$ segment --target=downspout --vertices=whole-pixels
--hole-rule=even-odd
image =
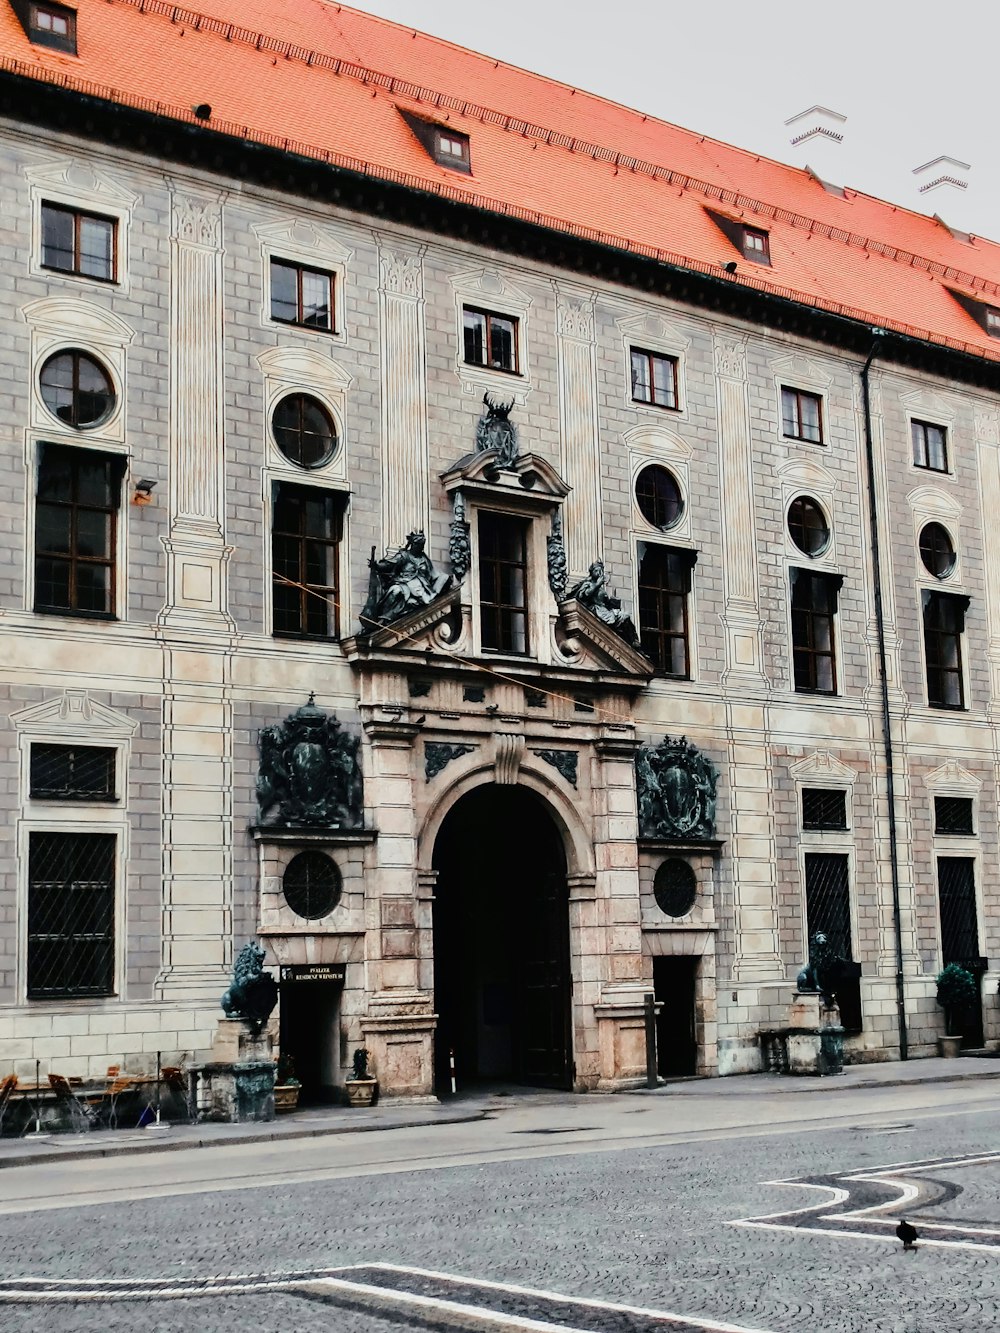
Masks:
[[[869,379],[870,366],[881,348],[884,330],[873,329],[874,340],[861,372],[870,531],[873,565],[873,587],[878,649],[883,742],[885,762],[896,970],[896,1001],[900,1059],[908,1059],[908,1043],[906,1021],[900,900],[900,884],[895,797],[894,762],[887,671],[887,661],[878,524],[878,514]]]

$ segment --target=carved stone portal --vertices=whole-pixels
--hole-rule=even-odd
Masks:
[[[339,721],[316,706],[312,693],[308,703],[286,718],[282,725],[263,728],[259,736],[260,766],[256,787],[261,820],[275,826],[359,827],[363,816],[363,791],[359,757],[360,738],[342,730]]]
[[[635,756],[639,833],[641,838],[660,839],[708,840],[714,838],[715,830],[717,771],[709,759],[683,737],[676,741],[666,736],[658,747],[641,746]]]

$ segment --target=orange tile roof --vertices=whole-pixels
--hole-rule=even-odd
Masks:
[[[854,191],[833,195],[806,172],[705,137],[410,29],[322,0],[196,0],[197,10],[159,0],[78,0],[78,57],[30,44],[9,4],[0,4],[0,69],[197,125],[191,106],[208,101],[213,109],[209,130],[264,143],[715,276],[734,258],[738,271],[727,280],[1000,362],[1000,347],[950,293],[950,287],[1000,307],[1000,245],[977,237],[963,242],[934,220]],[[433,163],[399,113],[401,107],[470,135],[473,173],[466,176]],[[709,208],[769,231],[772,267],[745,262],[709,217]]]

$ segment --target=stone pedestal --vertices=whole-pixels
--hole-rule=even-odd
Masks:
[[[270,1035],[266,1030],[255,1038],[242,1020],[222,1018],[219,1023],[209,1062],[190,1066],[189,1104],[192,1115],[198,1122],[209,1121],[231,1123],[266,1122],[273,1120],[275,1113],[274,1096],[275,1072]]]
[[[797,992],[790,1007],[787,1034],[787,1073],[795,1075],[825,1075],[843,1072],[843,1030],[837,1005],[825,1006],[821,994],[814,992]]]

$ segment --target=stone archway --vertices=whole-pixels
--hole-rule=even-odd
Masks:
[[[546,801],[524,786],[482,784],[460,795],[437,825],[432,857],[436,878],[433,915],[434,951],[434,1005],[438,1017],[434,1079],[440,1092],[450,1087],[449,1058],[453,1051],[459,1087],[483,1080],[571,1088],[573,1072],[567,859],[563,829]]]

